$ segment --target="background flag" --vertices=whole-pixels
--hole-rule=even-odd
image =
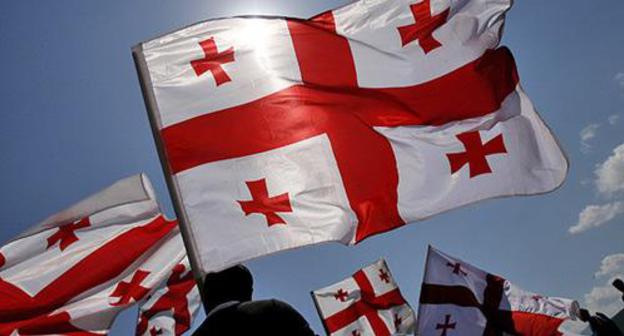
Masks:
[[[341,335],[349,336],[368,335],[382,336],[389,335],[404,335],[413,332],[415,321],[413,311],[403,297],[389,270],[385,261],[382,259],[356,272],[353,276],[327,287],[313,291],[312,295],[328,335],[336,336]]]
[[[423,284],[421,289],[420,304],[418,313],[417,334],[422,336],[457,335],[496,335],[503,333],[514,335],[539,336],[548,336],[565,335],[557,330],[566,319],[576,319],[579,309],[578,303],[572,300],[541,295],[523,290],[507,280],[484,271],[460,260],[447,255],[432,247],[429,247]]]
[[[156,139],[192,260],[205,273],[277,251],[327,241],[354,244],[368,237],[456,207],[491,197],[543,193],[558,187],[566,177],[567,163],[560,148],[520,87],[515,63],[508,49],[497,49],[506,11],[511,7],[511,0],[383,0],[379,1],[358,1],[307,20],[263,17],[229,18],[203,22],[135,46],[134,52]]]
[[[0,335],[47,335],[52,334],[97,335],[107,333],[116,315],[122,310],[146,298],[163,283],[176,272],[186,255],[176,222],[166,220],[160,213],[151,185],[145,176],[139,175],[119,181],[106,189],[51,217],[0,248]]]

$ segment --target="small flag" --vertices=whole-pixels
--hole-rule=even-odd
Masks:
[[[375,263],[360,270],[351,277],[330,286],[313,291],[312,295],[328,335],[362,336],[369,335],[381,336],[386,335],[403,335],[413,332],[415,320],[413,311],[402,295],[387,266],[385,261],[381,259]]]
[[[562,298],[550,297],[526,291],[518,287],[507,280],[484,271],[460,260],[447,255],[429,246],[423,285],[421,291],[418,315],[417,334],[421,336],[460,335],[497,335],[501,334],[535,336],[556,336],[565,334],[557,330],[566,319],[576,319],[579,308],[577,301]]]
[[[51,217],[0,248],[0,335],[41,335],[45,334],[102,335],[107,333],[116,315],[122,310],[147,299],[153,292],[160,293],[159,287],[178,270],[186,255],[176,221],[168,221],[160,212],[149,180],[142,174],[119,181],[102,191]],[[192,286],[186,281],[183,286]],[[186,330],[191,322],[186,321]]]

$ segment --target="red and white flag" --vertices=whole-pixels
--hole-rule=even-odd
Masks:
[[[482,270],[433,248],[429,247],[423,284],[421,291],[416,334],[421,336],[460,335],[497,335],[502,334],[532,336],[554,336],[567,334],[559,330],[562,323],[567,319],[575,320],[580,307],[577,302],[569,299],[549,297],[526,291],[518,287],[507,280]]]
[[[176,222],[167,220],[161,215],[150,184],[145,176],[139,175],[119,181],[102,191],[51,217],[0,248],[0,330],[0,335],[48,335],[53,334],[98,335],[107,333],[117,313],[146,298],[161,285],[184,259],[186,255]]]
[[[328,335],[335,336],[352,336],[373,335],[377,336],[392,335],[404,335],[413,333],[415,320],[413,311],[403,297],[387,266],[386,261],[382,259],[360,270],[351,277],[330,286],[313,291],[312,295]]]
[[[358,1],[307,20],[261,17],[229,18],[203,22],[138,45],[133,49],[147,102],[181,211],[186,220],[193,247],[191,252],[204,272],[222,269],[248,259],[286,249],[327,241],[354,244],[370,236],[476,201],[499,196],[536,194],[553,190],[564,181],[568,164],[559,146],[520,87],[514,59],[506,48],[497,48],[506,12],[511,6],[511,0],[380,0]]]

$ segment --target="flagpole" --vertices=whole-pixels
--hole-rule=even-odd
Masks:
[[[181,196],[178,192],[167,158],[160,132],[162,126],[154,93],[152,89],[151,80],[143,54],[142,44],[138,44],[132,48],[132,53],[138,75],[139,81],[153,136],[169,192],[177,218],[180,230],[190,263],[192,271],[203,301],[203,275],[201,271],[199,256],[196,253],[197,250],[188,223],[188,218],[184,210]]]
[[[331,334],[329,330],[325,324],[325,321],[321,313],[321,310],[318,301],[317,301],[313,291],[311,291],[310,294],[312,298],[316,310],[319,317],[321,321],[321,323],[325,331],[326,335],[330,335]]]
[[[419,297],[418,308],[416,318],[416,330],[414,331],[414,335],[416,336],[420,335],[418,333],[421,329],[420,322],[421,324],[420,319],[422,312],[422,306],[421,302],[422,292],[422,286],[424,286],[427,276],[427,272],[429,268],[429,262],[431,254],[432,247],[429,243],[427,250],[425,262],[425,268],[423,274],[423,278],[421,287],[421,291]]]

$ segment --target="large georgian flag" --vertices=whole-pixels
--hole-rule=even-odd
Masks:
[[[523,290],[505,279],[482,270],[433,248],[429,247],[423,284],[421,291],[416,335],[424,336],[455,335],[497,335],[502,334],[532,336],[554,336],[567,334],[558,330],[566,319],[576,319],[579,309],[578,303],[572,300],[545,296]]]
[[[145,176],[137,175],[120,181],[100,192],[53,216],[0,248],[0,335],[99,335],[107,333],[117,313],[139,302],[142,304],[142,312],[154,307],[155,296],[166,296],[168,279],[176,284],[182,283],[187,296],[181,295],[167,302],[180,311],[186,306],[186,316],[192,316],[197,307],[198,295],[194,282],[185,265],[186,253],[175,221],[168,221],[161,215],[150,184]],[[151,314],[145,314],[142,324],[164,335],[179,335],[190,327],[190,318],[176,319],[165,326]],[[173,309],[165,309],[167,314]]]
[[[313,291],[312,295],[326,331],[329,336],[355,336],[370,335],[377,336],[404,335],[413,333],[415,324],[414,312],[403,297],[387,266],[386,261],[382,259],[356,272],[350,277],[327,287]]]
[[[355,244],[365,238],[462,205],[497,196],[534,194],[551,191],[563,182],[568,164],[558,145],[521,88],[513,58],[507,48],[497,48],[506,13],[512,0],[362,0],[307,20],[280,18],[231,18],[206,21],[138,45],[133,49],[155,133],[181,217],[188,227],[192,257],[197,257],[202,272],[217,270],[248,259],[281,250],[327,241]]]

